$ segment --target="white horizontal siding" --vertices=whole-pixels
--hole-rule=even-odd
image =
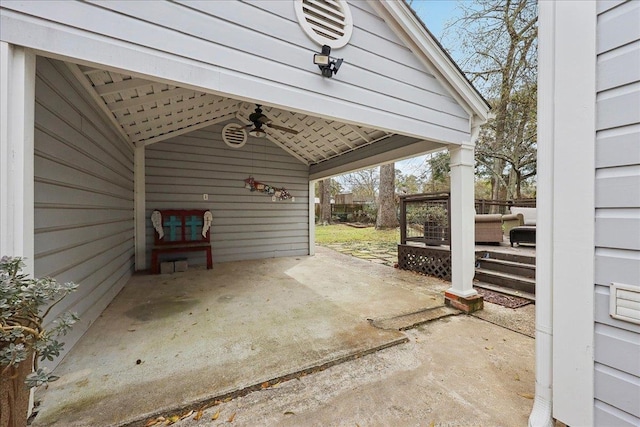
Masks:
[[[610,248],[617,248],[631,250],[640,250],[640,209],[610,209],[600,208],[596,210],[595,231],[595,243],[597,247]]]
[[[636,417],[640,417],[640,379],[636,376],[618,370],[596,362],[594,379],[595,383],[595,399],[605,402],[616,402],[615,407]]]
[[[601,168],[596,172],[595,193],[597,206],[603,208],[634,208],[640,206],[640,164],[631,166],[623,166],[612,168]],[[637,145],[640,146],[640,140]]]
[[[612,282],[626,284],[640,289],[640,3],[631,1],[623,2],[600,2],[598,3],[597,38],[597,74],[595,204],[595,324],[594,348],[595,366],[595,402],[594,415],[596,425],[611,426],[640,426],[640,325],[615,319],[609,315],[610,287]]]
[[[629,250],[597,248],[595,254],[595,283],[600,285],[607,286],[612,282],[632,284],[636,283],[640,287],[640,282],[637,277],[640,273],[640,255],[639,251]]]
[[[609,10],[625,3],[626,0],[599,0],[597,6],[597,14],[601,14]]]
[[[621,86],[637,80],[637,76],[640,72],[640,41],[638,41],[624,46],[615,50],[599,56],[598,61],[598,67],[597,90],[601,91]]]
[[[600,168],[635,165],[640,164],[640,128],[640,124],[637,124],[615,129],[602,131],[598,132],[596,140],[596,168]]]
[[[63,63],[39,57],[37,63],[35,131],[35,276],[51,276],[63,282],[71,281],[80,284],[79,289],[57,306],[52,315],[67,310],[76,311],[82,320],[65,340],[68,351],[127,281],[133,269],[133,154],[94,107]]]
[[[640,20],[640,2],[634,1],[627,1],[614,8],[609,9],[598,15],[597,26],[598,26],[597,53],[600,54],[613,50],[634,42],[640,39],[640,27],[637,22]]]
[[[598,95],[597,108],[596,115],[597,113],[596,127],[600,130],[615,128],[635,124],[640,121],[640,82],[619,87],[602,92]]]
[[[210,209],[213,215],[211,234],[214,263],[248,259],[303,255],[308,254],[309,235],[308,218],[308,167],[264,138],[250,138],[244,147],[237,149],[228,147],[221,139],[223,123],[149,146],[146,150],[146,175],[147,219],[154,209]],[[270,196],[244,188],[244,182],[250,175],[260,182],[273,186],[286,188],[296,200],[272,201]],[[192,265],[203,265],[205,260],[203,255],[196,253],[187,257]],[[153,229],[147,220],[147,247],[153,246]],[[203,201],[203,194],[208,194],[208,201]]]
[[[37,3],[7,1],[2,3],[4,38],[11,42],[45,50],[64,51],[76,37],[76,44],[86,47],[83,53],[69,49],[68,55],[87,55],[91,52],[96,54],[95,60],[122,69],[124,64],[116,63],[125,53],[98,59],[99,53],[107,49],[88,44],[106,42],[114,52],[134,47],[143,55],[153,55],[182,62],[191,61],[204,69],[199,75],[212,77],[183,83],[188,86],[198,80],[204,89],[240,98],[259,99],[264,102],[326,117],[342,118],[349,123],[358,123],[393,131],[396,126],[415,135],[455,143],[466,139],[469,129],[468,115],[408,48],[401,43],[385,22],[372,12],[369,5],[354,2],[351,6],[355,26],[352,40],[347,46],[331,53],[345,60],[339,73],[331,79],[322,78],[312,60],[312,55],[321,49],[303,33],[295,17],[293,2],[267,1],[244,2],[238,1],[212,2],[157,2],[150,8],[146,2],[51,2]],[[70,42],[51,45],[38,28],[55,27]],[[306,100],[309,95],[323,101],[318,103]],[[24,39],[25,33],[42,34]]]
[[[616,366],[618,370],[622,371],[633,376],[640,377],[640,337],[635,333],[608,325],[597,324],[595,330],[595,358],[602,364],[608,366]]]
[[[640,417],[636,417],[628,413],[624,412],[601,401],[597,400],[595,401],[594,416],[594,426],[601,426],[624,427],[637,427],[640,423]]]

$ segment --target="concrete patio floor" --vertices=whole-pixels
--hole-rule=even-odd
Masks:
[[[201,411],[179,412],[174,416],[189,415],[174,425],[178,427],[209,426],[303,426],[324,427],[328,426],[477,427],[525,427],[533,404],[534,382],[534,340],[521,334],[504,329],[471,316],[463,315],[439,319],[406,332],[409,342],[382,350],[301,378],[281,383]]]
[[[196,269],[171,275],[136,274],[54,372],[61,378],[35,396],[41,401],[33,426],[119,426],[189,406],[200,406],[241,390],[259,389],[264,382],[272,383],[300,372],[308,372],[407,341],[407,335],[396,330],[379,329],[375,324],[394,317],[429,309],[444,313],[442,291],[449,286],[446,282],[368,262],[319,247],[314,257],[283,258],[216,264],[213,270]]]

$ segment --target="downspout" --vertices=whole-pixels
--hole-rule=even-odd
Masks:
[[[538,100],[537,107],[538,115],[537,188],[537,194],[536,279],[536,331],[535,335],[536,365],[535,401],[528,422],[529,427],[550,427],[554,426],[552,406],[553,328],[553,296],[553,182],[554,160],[554,108],[555,84],[554,80],[555,32],[555,2],[538,2],[539,9]]]

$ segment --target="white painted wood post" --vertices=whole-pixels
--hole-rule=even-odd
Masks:
[[[315,185],[317,181],[309,181],[309,201],[308,205],[309,213],[309,255],[315,255]]]
[[[595,166],[597,62],[598,39],[596,34],[598,15],[596,1],[553,2],[553,46],[543,46],[552,50],[553,60],[547,69],[540,68],[540,77],[545,74],[547,86],[542,88],[548,95],[537,108],[546,115],[553,114],[553,122],[545,121],[539,124],[540,128],[551,139],[538,141],[552,151],[553,160],[550,168],[543,170],[547,175],[539,178],[539,189],[545,193],[539,204],[546,203],[551,198],[551,212],[544,210],[537,216],[541,220],[538,234],[550,233],[551,237],[537,253],[552,259],[539,268],[544,275],[536,279],[536,290],[541,282],[551,274],[551,298],[542,304],[552,304],[552,345],[546,349],[552,351],[552,381],[553,417],[567,425],[594,425],[595,368],[594,361],[595,280],[594,276],[595,240]],[[601,385],[603,393],[607,386]],[[546,130],[551,125],[551,134]]]
[[[135,147],[134,162],[134,201],[135,245],[135,271],[146,270],[146,192],[145,187],[146,183],[145,170],[145,144],[140,144]]]
[[[450,163],[451,193],[450,205],[451,209],[451,246],[452,268],[452,286],[447,292],[463,298],[467,298],[477,295],[477,291],[473,289],[473,280],[475,272],[475,241],[474,180],[474,147],[471,143],[449,148],[451,159]]]
[[[20,256],[26,258],[25,274],[34,275],[34,140],[35,100],[35,54],[27,49],[0,41],[0,255]]]

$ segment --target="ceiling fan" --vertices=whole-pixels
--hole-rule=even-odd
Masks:
[[[261,137],[266,136],[266,132],[262,127],[263,125],[283,132],[289,133],[294,135],[299,133],[299,131],[289,128],[273,124],[271,120],[262,112],[261,105],[256,104],[256,108],[254,112],[250,114],[249,119],[253,124],[246,126],[249,127],[254,126],[249,132],[250,135],[257,137]]]

